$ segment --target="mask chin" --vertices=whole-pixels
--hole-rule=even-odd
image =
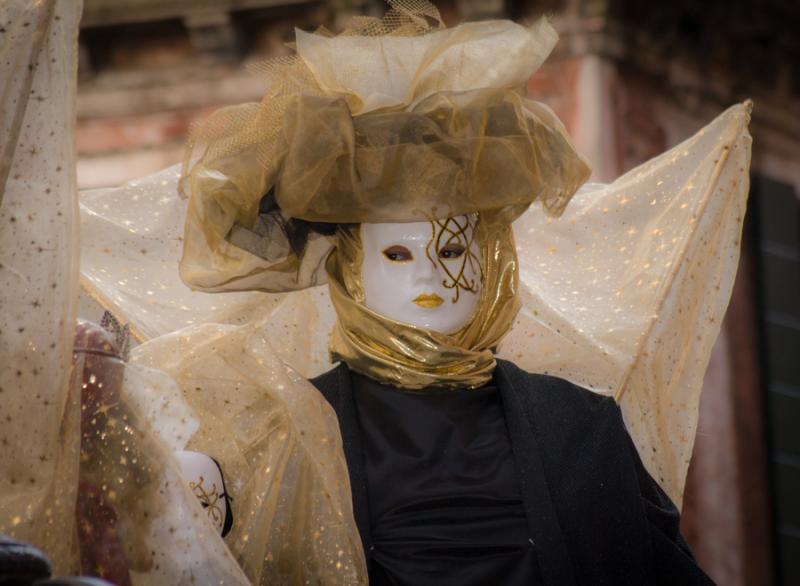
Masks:
[[[482,286],[482,269],[474,234],[477,219],[473,216],[459,216],[443,220],[409,223],[361,224],[360,231],[363,252],[362,279],[365,305],[373,311],[389,319],[444,334],[454,334],[469,324],[477,308]]]

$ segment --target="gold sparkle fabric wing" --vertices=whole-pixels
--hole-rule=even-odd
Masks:
[[[520,261],[523,308],[513,329],[501,345],[500,354],[530,371],[558,375],[597,392],[614,396],[621,406],[626,425],[649,472],[679,506],[695,435],[703,376],[729,300],[740,253],[740,238],[748,190],[751,139],[748,132],[750,103],[731,107],[690,139],[627,173],[608,186],[588,185],[574,197],[563,216],[553,220],[533,208],[514,224]]]
[[[120,586],[219,584],[246,586],[251,583],[188,487],[173,453],[198,432],[199,423],[184,401],[174,380],[163,372],[123,360],[124,348],[110,333],[89,322],[79,321],[76,333],[74,352],[74,382],[81,415],[79,424],[80,456],[76,498],[72,509],[76,522],[81,565],[70,573],[104,577]]]
[[[261,319],[243,326],[204,324],[159,337],[136,348],[132,354],[132,363],[166,372],[176,383],[180,393],[174,399],[196,424],[194,432],[173,448],[205,452],[220,463],[232,501],[234,526],[224,542],[253,584],[367,584],[366,567],[359,534],[354,522],[350,485],[336,415],[321,394],[274,353],[273,346],[281,343]],[[153,428],[163,430],[171,429],[176,418],[159,412],[152,415]]]
[[[186,204],[177,194],[177,183],[180,172],[178,165],[148,177],[132,181],[118,188],[89,190],[80,195],[80,205],[82,217],[81,276],[82,289],[93,300],[130,323],[135,339],[140,342],[198,323],[198,319],[226,323],[242,322],[256,303],[264,303],[264,297],[254,293],[231,293],[227,295],[192,293],[180,280],[175,263],[181,253]]]
[[[0,22],[5,30],[0,36],[0,422],[0,532],[37,545],[47,552],[57,572],[74,567],[73,519],[77,473],[78,416],[69,380],[77,285],[78,234],[72,137],[76,78],[77,27],[82,5],[81,1],[50,1],[6,0],[0,4]]]
[[[130,323],[140,345],[133,349],[127,372],[138,373],[142,367],[148,376],[128,377],[122,391],[128,409],[136,411],[147,424],[134,427],[144,442],[154,443],[145,430],[157,435],[162,447],[152,462],[162,462],[161,475],[172,472],[173,451],[189,449],[209,454],[221,465],[232,500],[234,526],[224,543],[253,584],[299,583],[361,584],[366,582],[364,559],[352,514],[349,482],[336,418],[328,404],[305,379],[328,369],[327,334],[334,320],[325,289],[316,289],[287,294],[244,293],[210,294],[188,290],[176,271],[181,252],[182,219],[188,202],[177,195],[178,170],[170,169],[117,189],[88,191],[81,196],[82,226],[82,280],[85,304],[97,303]],[[220,562],[216,574],[207,565],[196,566],[198,543],[188,540],[170,558],[178,560],[156,572],[148,567],[141,584],[175,574],[182,564],[202,579],[216,579],[224,569],[235,576],[234,568]],[[183,533],[208,528],[186,515],[177,519],[170,509],[158,515],[159,528],[171,518]],[[165,548],[161,534],[135,524],[130,537]],[[204,533],[204,545],[218,558],[225,547],[219,537]],[[184,492],[173,490],[168,499],[185,511]],[[172,392],[164,382],[156,384],[154,372],[174,381]],[[302,376],[287,366],[288,362],[303,367]],[[131,512],[122,506],[116,513],[124,519]],[[179,439],[172,430],[187,429]],[[115,452],[106,449],[105,460]]]

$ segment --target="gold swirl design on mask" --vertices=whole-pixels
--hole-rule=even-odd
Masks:
[[[431,237],[426,246],[426,256],[434,265],[438,264],[445,272],[448,278],[443,280],[442,284],[446,288],[455,290],[455,294],[451,300],[453,304],[459,301],[461,289],[474,294],[478,292],[478,285],[483,279],[483,271],[479,260],[472,250],[478,219],[478,214],[464,215],[460,221],[458,217],[451,217],[443,220],[431,219]],[[464,252],[460,257],[462,261],[456,272],[437,254],[442,248],[454,243],[464,247]],[[468,279],[466,275],[467,267],[480,275],[479,279]],[[435,260],[431,253],[431,247],[435,252]],[[472,229],[468,238],[467,234],[467,228]]]
[[[210,489],[207,490],[204,484],[205,480],[203,476],[199,476],[198,482],[189,481],[189,485],[193,493],[200,502],[204,509],[206,509],[208,515],[215,524],[220,525],[224,522],[223,512],[218,503],[222,498],[215,483],[212,483]]]

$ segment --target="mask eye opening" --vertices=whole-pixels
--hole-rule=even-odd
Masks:
[[[392,262],[408,262],[413,260],[413,256],[410,250],[404,246],[400,245],[392,245],[383,250],[382,253],[386,259]]]
[[[446,260],[452,260],[460,258],[466,251],[466,247],[460,244],[456,243],[449,243],[444,246],[439,250],[438,254],[439,258]]]

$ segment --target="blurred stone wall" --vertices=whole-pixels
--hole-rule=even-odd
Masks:
[[[181,160],[184,142],[190,127],[217,107],[261,99],[265,83],[245,70],[248,63],[290,52],[285,44],[292,39],[295,26],[309,29],[333,24],[334,12],[327,3],[294,3],[278,0],[87,0],[80,38],[80,74],[77,129],[78,179],[80,188],[110,186],[154,172]]]

